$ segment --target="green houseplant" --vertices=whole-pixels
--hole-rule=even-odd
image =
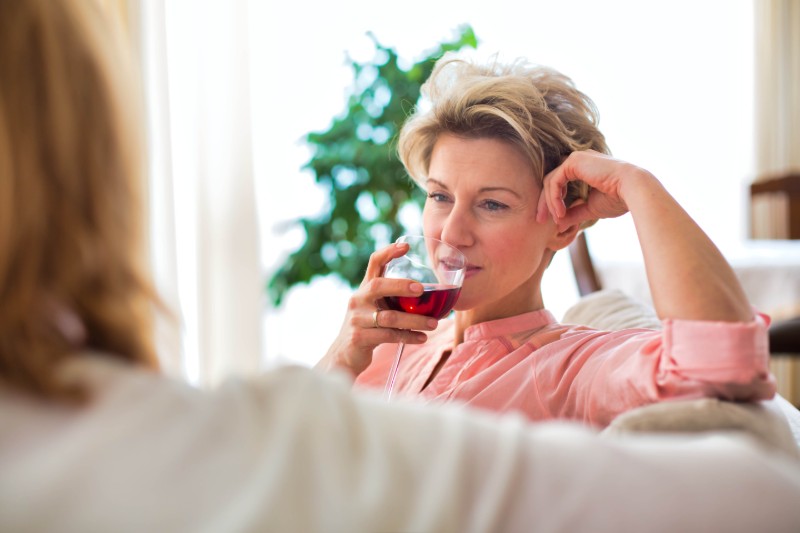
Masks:
[[[376,247],[393,241],[408,230],[402,223],[399,216],[403,209],[421,206],[424,196],[409,179],[395,152],[396,137],[403,121],[419,100],[421,86],[431,72],[436,60],[448,51],[477,46],[477,40],[471,27],[460,27],[453,40],[439,44],[409,68],[403,68],[401,59],[393,48],[383,45],[370,33],[376,52],[373,60],[362,62],[351,61],[354,83],[343,113],[334,118],[326,131],[309,133],[304,139],[312,148],[312,157],[304,167],[312,172],[317,183],[328,192],[329,199],[326,211],[314,217],[301,218],[293,222],[301,226],[306,235],[305,244],[288,256],[269,279],[267,289],[271,300],[277,307],[293,285],[307,283],[319,276],[336,275],[354,287],[361,281],[370,255]]]

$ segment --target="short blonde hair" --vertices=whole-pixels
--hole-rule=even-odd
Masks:
[[[161,305],[147,273],[141,202],[144,190],[138,99],[123,71],[128,57],[120,38],[120,29],[100,13],[96,3],[86,0],[1,0],[0,5],[0,381],[47,398],[76,399],[83,394],[59,382],[54,371],[58,364],[88,349],[153,368],[158,367],[153,338],[154,314]]]
[[[550,68],[534,65],[522,59],[502,64],[496,56],[483,64],[449,53],[439,60],[422,88],[423,105],[410,116],[401,129],[398,144],[399,157],[410,175],[420,186],[424,186],[434,146],[440,135],[447,133],[470,138],[494,138],[504,140],[518,147],[527,156],[539,181],[573,151],[591,149],[604,153],[609,153],[604,137],[598,128],[598,113],[592,100],[578,90],[569,78]],[[570,182],[567,203],[586,196],[589,190],[582,182]]]

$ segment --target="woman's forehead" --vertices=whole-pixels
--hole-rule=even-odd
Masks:
[[[492,138],[469,138],[446,135],[438,139],[433,151],[427,179],[428,184],[436,183],[441,186],[452,187],[459,185],[468,185],[479,188],[490,188],[509,187],[515,190],[538,185],[533,167],[530,161],[520,149],[510,142]]]

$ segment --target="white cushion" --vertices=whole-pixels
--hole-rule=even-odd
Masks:
[[[616,289],[598,291],[582,297],[579,301],[567,310],[561,322],[568,324],[586,325],[598,329],[612,331],[631,328],[661,329],[661,323],[651,306],[636,300]]]
[[[674,433],[721,432],[746,434],[760,444],[771,449],[781,451],[793,457],[800,458],[800,450],[781,409],[774,400],[754,403],[739,403],[710,398],[703,399],[668,401],[633,409],[616,417],[608,427],[603,430],[603,435],[621,435],[640,432],[655,433],[670,432]]]

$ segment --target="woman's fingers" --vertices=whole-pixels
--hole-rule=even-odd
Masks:
[[[368,308],[373,305],[371,313],[376,308],[383,308],[387,307],[383,300],[387,297],[419,297],[423,292],[423,287],[421,283],[406,279],[397,279],[378,277],[366,283],[364,299]],[[436,328],[438,323],[436,319],[422,315],[384,309],[380,313],[379,327],[412,330],[432,330]],[[369,324],[374,326],[372,317]]]
[[[398,296],[409,297],[420,296],[425,289],[421,283],[408,279],[376,277],[366,282],[362,288],[364,295],[365,301],[377,301],[388,296]]]
[[[598,214],[586,203],[582,203],[577,205],[569,207],[564,217],[557,221],[557,227],[559,231],[563,231],[572,226],[579,226],[585,222],[590,221],[594,221],[600,218],[608,218]]]
[[[409,245],[405,243],[395,243],[372,253],[368,262],[364,280],[367,281],[381,276],[385,265],[394,258],[400,257],[408,251]]]
[[[343,333],[347,340],[343,343],[350,346],[359,346],[367,348],[371,351],[375,346],[385,343],[407,342],[415,344],[425,342],[427,335],[421,331],[435,329],[437,321],[429,317],[382,309],[377,309],[369,312],[365,310],[351,315],[349,319],[349,326],[343,327]]]
[[[543,180],[543,188],[540,196],[537,214],[537,221],[542,222],[546,222],[548,212],[557,222],[566,212],[566,207],[563,200],[564,193],[568,182],[564,169],[563,164],[558,167],[546,175]]]
[[[361,318],[362,327],[368,327],[382,329],[394,329],[424,331],[433,331],[438,325],[438,320],[424,315],[420,315],[384,309],[377,309],[369,313],[368,317]]]
[[[548,218],[551,214],[547,202],[547,198],[546,191],[543,181],[543,186],[538,201],[536,219],[537,223],[543,224],[547,222]]]
[[[373,346],[386,342],[399,342],[418,343],[426,341],[426,336],[420,331],[431,331],[437,328],[438,321],[430,317],[384,309],[383,300],[387,297],[413,297],[420,296],[424,290],[422,283],[407,279],[386,278],[381,275],[385,265],[394,258],[404,255],[408,250],[408,244],[394,244],[375,251],[370,257],[364,279],[361,286],[351,298],[349,305],[351,338],[350,342],[356,345]],[[369,330],[386,330],[377,332]]]
[[[427,339],[427,335],[423,332],[405,329],[380,328],[364,328],[353,333],[360,338],[353,339],[355,345],[377,346],[386,343],[394,343],[419,344],[424,343]]]

